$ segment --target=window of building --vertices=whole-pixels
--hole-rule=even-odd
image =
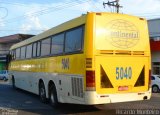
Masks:
[[[160,66],[160,62],[153,62],[153,65],[155,66],[157,66],[155,65]]]
[[[26,53],[26,46],[22,47],[21,48],[21,59],[25,59]]]
[[[51,48],[51,54],[59,54],[63,53],[64,43],[64,33],[61,34],[57,35],[56,35],[52,37]]]
[[[32,56],[32,44],[31,44],[27,46],[26,49],[26,58],[31,58]]]
[[[16,51],[16,59],[19,59],[20,57],[20,48],[17,48]]]
[[[45,56],[50,54],[50,46],[51,40],[52,39],[48,38],[41,41],[41,56]]]
[[[82,43],[83,39],[82,41],[83,35],[83,26],[80,27],[69,31],[67,33],[66,31],[65,45],[65,52],[69,53],[70,52],[75,52],[83,50],[82,49]]]
[[[160,62],[153,62],[152,65],[153,70],[152,73],[155,74],[160,75]]]

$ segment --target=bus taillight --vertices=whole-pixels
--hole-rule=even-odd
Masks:
[[[91,91],[95,90],[95,71],[86,71],[86,89],[87,91]]]

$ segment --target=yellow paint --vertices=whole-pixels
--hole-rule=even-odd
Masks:
[[[123,14],[107,13],[98,13],[100,14],[92,13],[87,13],[87,15],[77,18],[53,28],[39,35],[15,45],[10,49],[12,49],[28,44],[46,37],[80,25],[85,24],[84,41],[84,46],[83,53],[79,54],[50,57],[36,59],[22,60],[12,61],[10,65],[10,70],[20,71],[39,72],[45,72],[65,74],[80,74],[84,76],[84,86],[86,90],[86,83],[85,74],[86,70],[91,70],[95,71],[96,75],[96,90],[98,94],[118,93],[133,92],[148,91],[148,75],[150,68],[151,70],[150,63],[150,51],[148,31],[147,22],[145,19],[140,19],[140,18]],[[131,80],[126,79],[120,80],[116,80],[115,69],[117,67],[132,67],[133,72]],[[100,66],[101,64],[109,78],[114,88],[112,89],[105,89],[107,88],[102,89],[100,86]],[[145,86],[141,87],[135,87],[133,86],[138,78],[138,77],[144,65],[145,67]],[[130,88],[128,91],[119,92],[117,89],[118,86],[123,86],[126,85]],[[92,68],[86,68],[86,58],[90,58],[92,61],[90,67]],[[69,60],[67,67],[63,67],[62,60],[67,63],[66,59]],[[142,51],[142,55],[138,53]]]
[[[14,61],[11,63],[11,67],[10,68],[11,70],[20,71],[38,72],[43,72],[56,73],[60,73],[65,74],[63,73],[72,74],[84,74],[85,71],[84,54],[77,54],[73,55],[67,56],[51,57],[39,59],[24,60]],[[68,59],[69,61],[68,65],[65,69],[63,66],[62,60],[65,60],[63,59]]]
[[[96,77],[96,82],[97,86],[96,89],[98,93],[102,93],[105,94],[106,92],[109,93],[118,93],[131,92],[135,92],[144,91],[148,90],[148,79],[145,80],[145,86],[141,87],[134,87],[135,84],[144,66],[145,66],[145,73],[146,79],[149,73],[149,66],[148,64],[149,62],[147,57],[140,57],[122,56],[124,57],[118,56],[120,57],[114,56],[97,56],[96,59],[96,69],[97,71],[96,76],[100,76],[100,65],[102,66],[108,76],[114,88],[101,88],[100,79],[100,77]],[[122,68],[131,67],[132,69],[132,74],[131,79],[123,77],[123,79],[120,79],[120,77],[117,81],[116,76],[117,76],[116,71],[116,67],[124,67]],[[129,90],[125,91],[118,91],[118,87],[121,86],[128,86],[129,88]]]
[[[94,45],[94,59],[96,75],[96,89],[97,93],[102,94],[124,93],[129,92],[136,92],[147,91],[148,89],[149,70],[151,69],[150,64],[150,51],[149,38],[148,33],[147,22],[145,19],[141,19],[137,17],[127,15],[119,14],[113,14],[103,13],[100,15],[95,16],[95,27],[94,38],[93,38],[95,42]],[[132,78],[130,79],[122,79],[116,80],[116,67],[124,67],[122,68],[131,67],[132,69]],[[100,65],[102,66],[111,82],[114,88],[101,88],[100,72]],[[139,76],[141,71],[144,66],[145,66],[145,86],[133,87],[136,82]],[[118,91],[118,86],[128,86],[129,89],[126,91]]]

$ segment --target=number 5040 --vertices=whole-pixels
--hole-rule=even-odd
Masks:
[[[131,79],[132,77],[132,68],[130,67],[124,67],[126,68],[122,67],[116,67],[116,78],[117,80],[126,78],[127,79]]]

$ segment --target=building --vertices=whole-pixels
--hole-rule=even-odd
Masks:
[[[148,23],[150,38],[151,54],[152,59],[151,57],[152,66],[151,64],[152,68],[152,74],[159,74],[160,76],[160,18],[156,19],[154,19],[148,20]]]
[[[19,42],[29,38],[35,35],[20,34],[14,34],[16,35],[12,35],[1,37],[0,38],[0,70],[5,70],[7,66],[6,67],[7,63],[7,55],[9,54],[9,50],[12,45]]]

